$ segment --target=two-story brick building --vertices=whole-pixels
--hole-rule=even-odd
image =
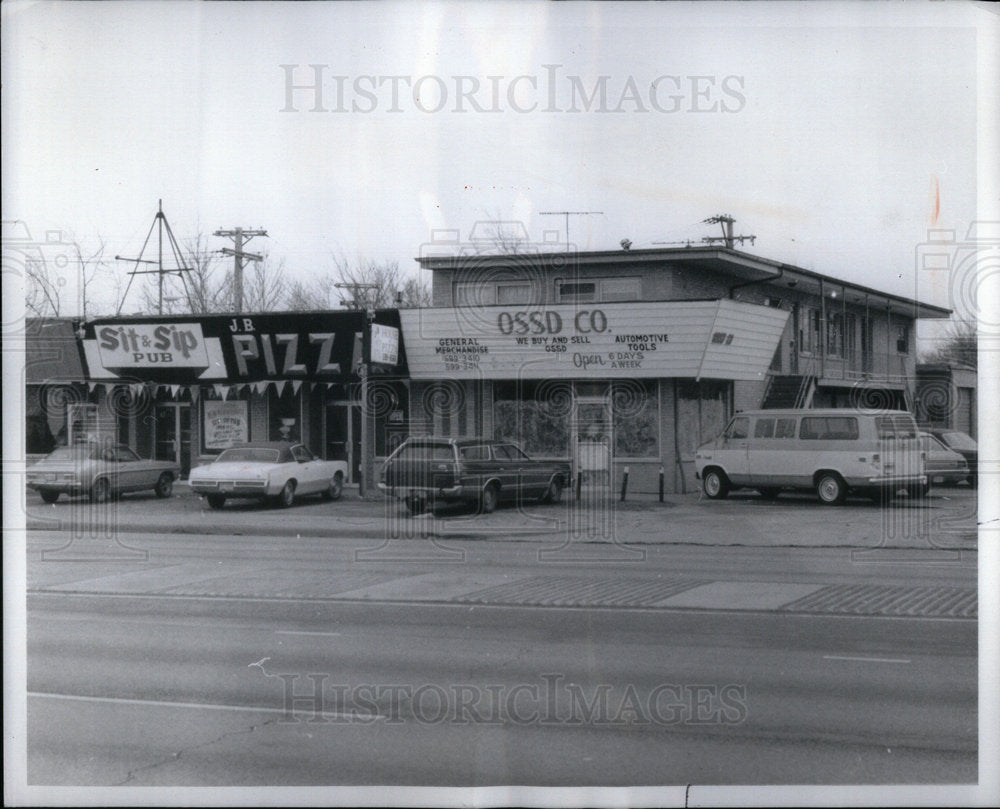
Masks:
[[[948,317],[950,311],[729,248],[710,247],[565,253],[433,255],[417,259],[432,275],[433,308],[400,312],[409,365],[411,424],[417,430],[455,436],[481,434],[520,441],[534,455],[571,458],[577,470],[594,480],[616,481],[628,465],[633,488],[655,491],[661,466],[672,491],[690,490],[695,484],[692,463],[695,447],[717,434],[734,411],[759,407],[848,407],[913,409],[916,373],[915,320]]]

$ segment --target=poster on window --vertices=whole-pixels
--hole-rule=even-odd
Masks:
[[[206,450],[220,450],[248,441],[248,416],[247,401],[204,401],[204,446]]]

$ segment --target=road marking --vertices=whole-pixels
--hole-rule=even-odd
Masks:
[[[26,696],[32,697],[96,703],[103,703],[152,707],[185,708],[254,713],[264,713],[291,714],[295,722],[299,721],[296,711],[288,711],[283,708],[278,708],[199,703],[89,696],[29,691]],[[335,721],[372,721],[388,718],[380,714],[356,712],[349,713],[321,711],[309,711],[311,717],[320,716]]]
[[[911,661],[907,659],[879,658],[873,657],[850,656],[828,655],[824,655],[823,658],[830,660],[840,660],[885,663],[909,664]]]
[[[334,637],[341,636],[340,632],[308,631],[282,630],[275,630],[275,634],[286,635],[311,636],[319,636]]]

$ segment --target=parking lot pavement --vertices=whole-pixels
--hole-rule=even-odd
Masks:
[[[269,508],[252,501],[235,501],[216,511],[181,483],[170,498],[161,500],[148,493],[127,495],[107,504],[93,505],[86,498],[62,499],[48,506],[31,490],[26,495],[26,523],[29,530],[80,530],[80,526],[97,525],[112,533],[175,533],[274,536],[350,536],[400,539],[451,538],[525,539],[563,536],[580,544],[658,545],[681,544],[759,547],[846,547],[871,550],[892,548],[973,550],[977,549],[976,490],[967,487],[935,488],[925,501],[912,501],[904,496],[884,506],[862,499],[851,499],[841,507],[822,506],[810,493],[782,495],[777,501],[766,501],[752,492],[737,492],[721,502],[704,499],[700,493],[667,495],[662,504],[655,495],[632,495],[623,503],[615,496],[567,498],[557,505],[503,505],[493,514],[479,514],[473,509],[456,506],[439,507],[433,513],[412,517],[397,500],[364,500],[351,488],[337,502],[305,497],[290,509]]]

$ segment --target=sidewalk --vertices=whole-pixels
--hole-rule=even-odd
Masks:
[[[44,505],[33,491],[27,494],[27,529],[32,530],[75,530],[80,524],[100,522],[118,534],[137,533],[337,537],[346,536],[399,540],[436,538],[513,540],[563,537],[582,544],[655,545],[684,544],[761,547],[934,548],[976,550],[976,491],[963,489],[938,489],[926,502],[911,502],[904,498],[884,508],[862,499],[834,508],[822,506],[810,494],[782,496],[777,502],[766,502],[752,492],[734,494],[724,501],[709,501],[699,493],[666,495],[662,504],[655,494],[630,494],[624,503],[617,497],[575,499],[568,495],[557,505],[503,505],[491,514],[479,514],[467,507],[441,506],[434,512],[413,517],[400,502],[383,498],[362,500],[355,488],[348,488],[337,502],[305,497],[289,509],[268,508],[252,500],[229,501],[221,511],[212,509],[184,483],[177,483],[172,498],[160,500],[147,494],[126,495],[117,501],[96,507],[83,498],[62,498],[54,505]]]

